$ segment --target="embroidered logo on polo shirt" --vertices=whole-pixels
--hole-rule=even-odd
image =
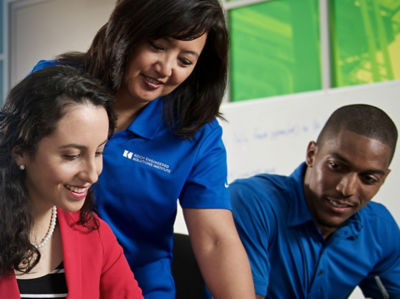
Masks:
[[[136,153],[131,152],[125,149],[122,156],[128,159],[157,169],[163,171],[167,173],[171,173],[171,170],[169,165],[165,163],[158,161],[155,160],[148,157],[143,156]]]

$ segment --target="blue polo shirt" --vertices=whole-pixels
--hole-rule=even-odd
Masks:
[[[178,197],[182,208],[210,209],[231,209],[229,191],[226,184],[227,174],[226,153],[222,138],[222,129],[217,120],[203,126],[195,135],[193,139],[183,140],[172,133],[167,127],[163,117],[163,99],[159,98],[152,101],[146,106],[126,130],[115,133],[104,148],[103,170],[95,187],[96,202],[95,203],[98,214],[110,225],[124,249],[125,255],[146,298],[175,298],[175,289],[171,269],[173,234],[173,226],[177,210]],[[57,64],[55,60],[39,61],[33,71]]]
[[[96,208],[101,217],[110,225],[124,249],[127,258],[144,293],[160,288],[171,289],[171,296],[167,295],[169,291],[158,293],[153,298],[174,298],[174,286],[170,266],[172,256],[173,226],[177,210],[177,198],[183,208],[195,208],[199,209],[212,208],[231,209],[228,189],[225,185],[227,176],[226,161],[226,153],[222,140],[222,129],[216,120],[202,127],[191,140],[183,140],[171,133],[165,124],[162,114],[163,102],[161,97],[149,103],[127,129],[116,133],[107,144],[104,151],[104,166],[95,190],[96,196]]]
[[[325,241],[317,227],[309,210],[304,196],[303,181],[306,166],[304,162],[289,176],[262,174],[246,179],[235,180],[230,186],[233,213],[238,230],[249,257],[253,275],[256,293],[271,298],[347,298],[358,284],[367,297],[381,298],[374,276],[378,275],[392,298],[400,298],[400,232],[397,224],[387,209],[379,203],[371,202],[347,221],[348,222]]]

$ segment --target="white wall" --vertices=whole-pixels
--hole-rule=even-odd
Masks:
[[[10,14],[9,18],[10,26],[10,49],[9,47],[10,86],[12,86],[24,77],[40,59],[49,59],[53,58],[57,55],[67,51],[86,51],[98,29],[106,22],[115,4],[116,0],[22,0],[16,1],[10,3]]]

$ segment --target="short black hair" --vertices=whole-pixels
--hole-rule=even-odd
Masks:
[[[343,106],[333,112],[326,122],[319,135],[317,141],[317,145],[322,144],[326,138],[330,137],[343,129],[345,129],[364,136],[378,140],[387,145],[392,149],[391,160],[393,157],[395,150],[398,136],[398,132],[395,124],[393,121],[384,111],[377,107],[366,104],[353,104],[349,105]]]

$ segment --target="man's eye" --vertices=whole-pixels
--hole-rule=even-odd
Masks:
[[[332,161],[330,161],[329,160],[328,165],[331,169],[338,169],[339,167],[339,166],[336,162]]]
[[[379,180],[380,179],[374,178],[376,177],[369,175],[367,175],[362,177],[362,180],[365,184],[370,185],[376,184]]]

